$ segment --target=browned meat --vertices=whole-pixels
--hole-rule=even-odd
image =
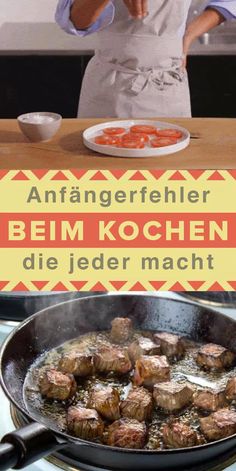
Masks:
[[[72,351],[63,355],[59,363],[59,369],[64,372],[72,374],[79,377],[85,377],[93,374],[93,358],[91,354],[78,352],[76,351]]]
[[[117,421],[108,427],[108,433],[107,444],[111,446],[134,449],[141,449],[145,447],[147,436],[147,428],[144,422],[140,422],[134,419],[129,419],[125,418]]]
[[[236,377],[232,377],[232,378],[228,380],[225,392],[226,396],[228,400],[235,400],[236,398]]]
[[[187,425],[186,424],[175,421],[171,423],[164,426],[163,431],[163,441],[166,448],[179,448],[192,447],[198,445],[200,441],[197,432]]]
[[[128,351],[130,357],[133,364],[142,356],[145,355],[159,355],[160,353],[160,346],[156,344],[150,339],[146,337],[140,337],[136,340],[129,346]]]
[[[197,408],[208,411],[212,411],[213,412],[217,410],[226,406],[227,404],[226,398],[223,390],[219,390],[205,389],[207,390],[198,391],[194,397],[194,404]]]
[[[94,356],[94,363],[95,369],[101,373],[106,373],[113,372],[117,374],[126,374],[132,369],[132,365],[129,357],[127,349],[123,349],[116,347],[112,347],[104,346],[97,351]]]
[[[96,410],[92,409],[88,409],[81,407],[77,406],[73,406],[68,409],[67,416],[67,422],[68,430],[72,433],[77,437],[87,440],[93,440],[102,437],[104,430],[104,424],[102,420]]]
[[[185,352],[184,344],[179,336],[177,335],[165,332],[155,333],[154,338],[157,344],[160,344],[162,354],[166,356],[167,356],[168,359],[179,359],[183,357]]]
[[[45,371],[40,377],[39,382],[39,386],[41,394],[49,399],[59,400],[62,401],[67,400],[72,397],[73,397],[76,392],[77,386],[73,375],[69,374],[65,374],[55,369],[51,369]]]
[[[151,393],[144,388],[140,387],[135,387],[130,390],[126,399],[121,402],[121,415],[128,418],[137,420],[141,422],[149,420],[151,418],[153,406],[153,402]]]
[[[180,384],[173,381],[167,382],[155,385],[153,395],[156,405],[160,408],[164,409],[168,411],[172,411],[179,410],[191,403],[194,391],[193,387],[187,383]]]
[[[125,343],[130,337],[132,330],[132,323],[131,319],[127,318],[117,317],[111,323],[112,326],[111,333],[110,337],[112,342],[117,343]]]
[[[134,376],[134,384],[139,386],[143,385],[149,387],[153,387],[156,383],[168,381],[170,378],[170,366],[167,360],[166,356],[141,356],[136,362]]]
[[[120,418],[120,409],[119,405],[120,401],[120,397],[118,391],[110,386],[102,386],[98,385],[91,391],[88,402],[87,406],[90,408],[94,408],[99,414],[108,420],[114,421]]]
[[[198,365],[206,369],[215,369],[219,370],[230,367],[234,363],[235,359],[235,354],[228,350],[222,346],[215,344],[206,344],[200,348],[198,352],[196,362],[197,360]]]
[[[210,441],[218,440],[236,433],[236,412],[232,410],[226,409],[221,409],[216,412],[212,413],[210,416],[200,419],[200,426],[202,431],[206,438]]]

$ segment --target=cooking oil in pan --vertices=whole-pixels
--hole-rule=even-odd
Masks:
[[[100,346],[111,346],[108,332],[94,332],[79,337],[65,343],[61,346],[44,354],[31,368],[26,376],[24,388],[24,398],[26,407],[33,416],[43,416],[51,427],[67,434],[66,417],[67,410],[70,405],[76,405],[86,406],[88,399],[90,390],[96,385],[109,385],[117,389],[122,400],[126,398],[129,390],[132,386],[132,372],[124,376],[116,376],[111,373],[105,376],[97,374],[91,377],[84,379],[80,378],[77,382],[77,392],[74,398],[70,401],[62,402],[56,401],[52,401],[42,398],[38,387],[39,377],[43,370],[49,368],[56,368],[61,355],[72,350],[93,352]],[[229,378],[236,375],[236,367],[227,371],[206,371],[199,368],[195,360],[196,354],[201,344],[185,338],[185,343],[186,353],[183,359],[175,363],[171,364],[171,379],[180,382],[184,382],[189,381],[199,389],[206,387],[214,389],[221,388],[225,386]],[[193,407],[188,407],[178,412],[170,413],[155,409],[149,427],[149,439],[146,445],[145,449],[154,450],[163,450],[162,433],[162,427],[172,419],[176,419],[189,425],[199,432],[199,418],[210,414],[198,410]],[[124,344],[124,347],[129,345],[131,341],[140,336],[152,337],[152,332],[148,331],[136,331],[128,342]],[[231,407],[235,409],[234,403]]]

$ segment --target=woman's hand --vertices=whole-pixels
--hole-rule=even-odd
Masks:
[[[185,33],[183,41],[183,67],[186,68],[187,62],[187,57],[191,46],[194,41],[203,34],[222,23],[224,21],[224,17],[216,10],[212,8],[208,8],[200,15],[191,22],[188,26]]]
[[[129,11],[130,15],[136,19],[141,19],[147,16],[148,14],[148,0],[123,0]]]

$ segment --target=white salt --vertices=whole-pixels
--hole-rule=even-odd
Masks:
[[[24,117],[23,120],[29,123],[36,124],[46,124],[50,123],[54,121],[54,118],[49,116],[43,115],[31,115]]]

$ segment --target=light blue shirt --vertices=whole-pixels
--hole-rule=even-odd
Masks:
[[[85,36],[93,33],[105,28],[105,27],[110,25],[113,21],[115,12],[115,8],[113,4],[112,0],[108,4],[98,19],[90,27],[85,30],[80,30],[76,29],[70,19],[70,10],[74,0],[59,0],[55,16],[56,21],[63,30],[70,34],[81,36]]]
[[[74,0],[59,0],[57,7],[55,18],[56,21],[62,29],[66,31],[67,33],[79,36],[85,36],[93,33],[103,29],[108,26],[113,22],[115,11],[115,7],[112,0],[111,0],[95,23],[85,30],[80,30],[76,29],[70,19],[70,10]],[[210,0],[208,6],[212,7],[220,12],[224,16],[226,20],[236,18],[236,0]]]

